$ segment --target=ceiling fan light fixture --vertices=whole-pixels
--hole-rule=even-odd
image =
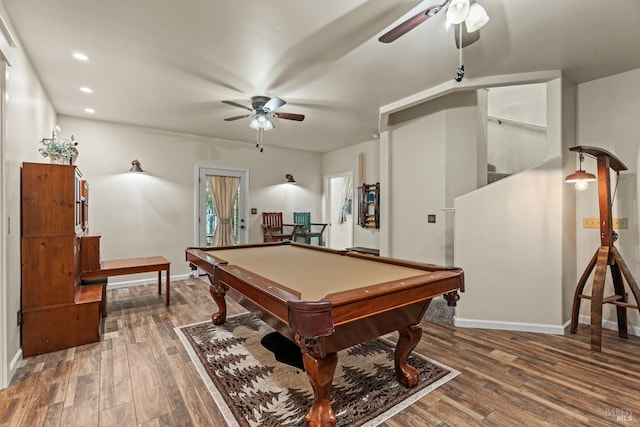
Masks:
[[[268,118],[266,118],[266,119],[262,124],[262,128],[265,130],[270,130],[274,128],[275,126],[273,122]]]
[[[477,3],[474,3],[470,6],[467,18],[465,19],[465,23],[468,33],[474,32],[478,30],[488,23],[490,19],[486,11],[482,6]]]
[[[269,130],[273,129],[275,127],[273,123],[266,115],[262,114],[258,114],[253,117],[251,121],[249,126],[254,129],[258,129]]]
[[[461,24],[466,19],[469,14],[470,6],[470,0],[452,0],[448,8],[446,13],[447,21],[452,24]]]

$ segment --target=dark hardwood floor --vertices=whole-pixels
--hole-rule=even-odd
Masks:
[[[207,320],[216,309],[205,283],[199,280],[185,280],[172,283],[172,304],[168,309],[154,284],[109,291],[109,315],[105,320],[103,339],[98,343],[24,359],[9,388],[0,392],[0,424],[11,426],[225,426],[212,399],[174,331],[174,327]],[[389,426],[579,426],[640,425],[640,338],[620,339],[615,332],[604,331],[602,353],[590,351],[588,326],[581,325],[577,335],[557,336],[529,333],[457,328],[449,324],[423,322],[424,333],[416,351],[461,371],[460,375],[382,425]],[[241,310],[239,306],[231,304],[230,315]]]

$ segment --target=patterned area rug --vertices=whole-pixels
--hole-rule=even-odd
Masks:
[[[294,366],[299,364],[299,349],[287,340],[273,339],[274,330],[251,314],[241,314],[227,319],[224,325],[215,326],[209,321],[175,329],[230,426],[302,426],[313,397],[311,385],[304,370]],[[416,387],[407,389],[395,380],[393,357],[395,346],[392,342],[380,338],[339,352],[331,394],[331,403],[339,426],[376,426],[459,374],[456,370],[412,353],[408,362],[420,371],[420,381]],[[291,357],[282,357],[289,345],[293,345]],[[277,357],[267,348],[281,347]]]

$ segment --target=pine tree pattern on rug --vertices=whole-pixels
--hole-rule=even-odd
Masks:
[[[304,425],[304,417],[311,405],[313,392],[306,374],[303,370],[275,360],[273,353],[263,347],[261,343],[262,337],[274,331],[267,325],[249,313],[228,318],[224,325],[214,325],[210,322],[179,328],[194,351],[215,388],[216,392],[233,415],[237,424],[241,426],[293,426]],[[337,419],[337,425],[357,426],[378,424],[420,396],[425,394],[441,382],[445,382],[457,375],[456,371],[416,355],[411,355],[408,362],[420,372],[420,381],[416,387],[409,390],[396,381],[394,370],[394,344],[382,339],[377,339],[340,351],[331,393],[331,404]]]

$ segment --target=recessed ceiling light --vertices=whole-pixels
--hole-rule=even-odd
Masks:
[[[81,92],[88,93],[93,93],[93,90],[91,88],[87,87],[81,87],[80,90]]]
[[[81,61],[88,61],[89,59],[89,58],[86,54],[79,52],[74,52],[73,55],[74,58]]]
[[[92,114],[96,112],[95,111],[93,108],[86,108],[83,110],[87,113],[88,113]]]

